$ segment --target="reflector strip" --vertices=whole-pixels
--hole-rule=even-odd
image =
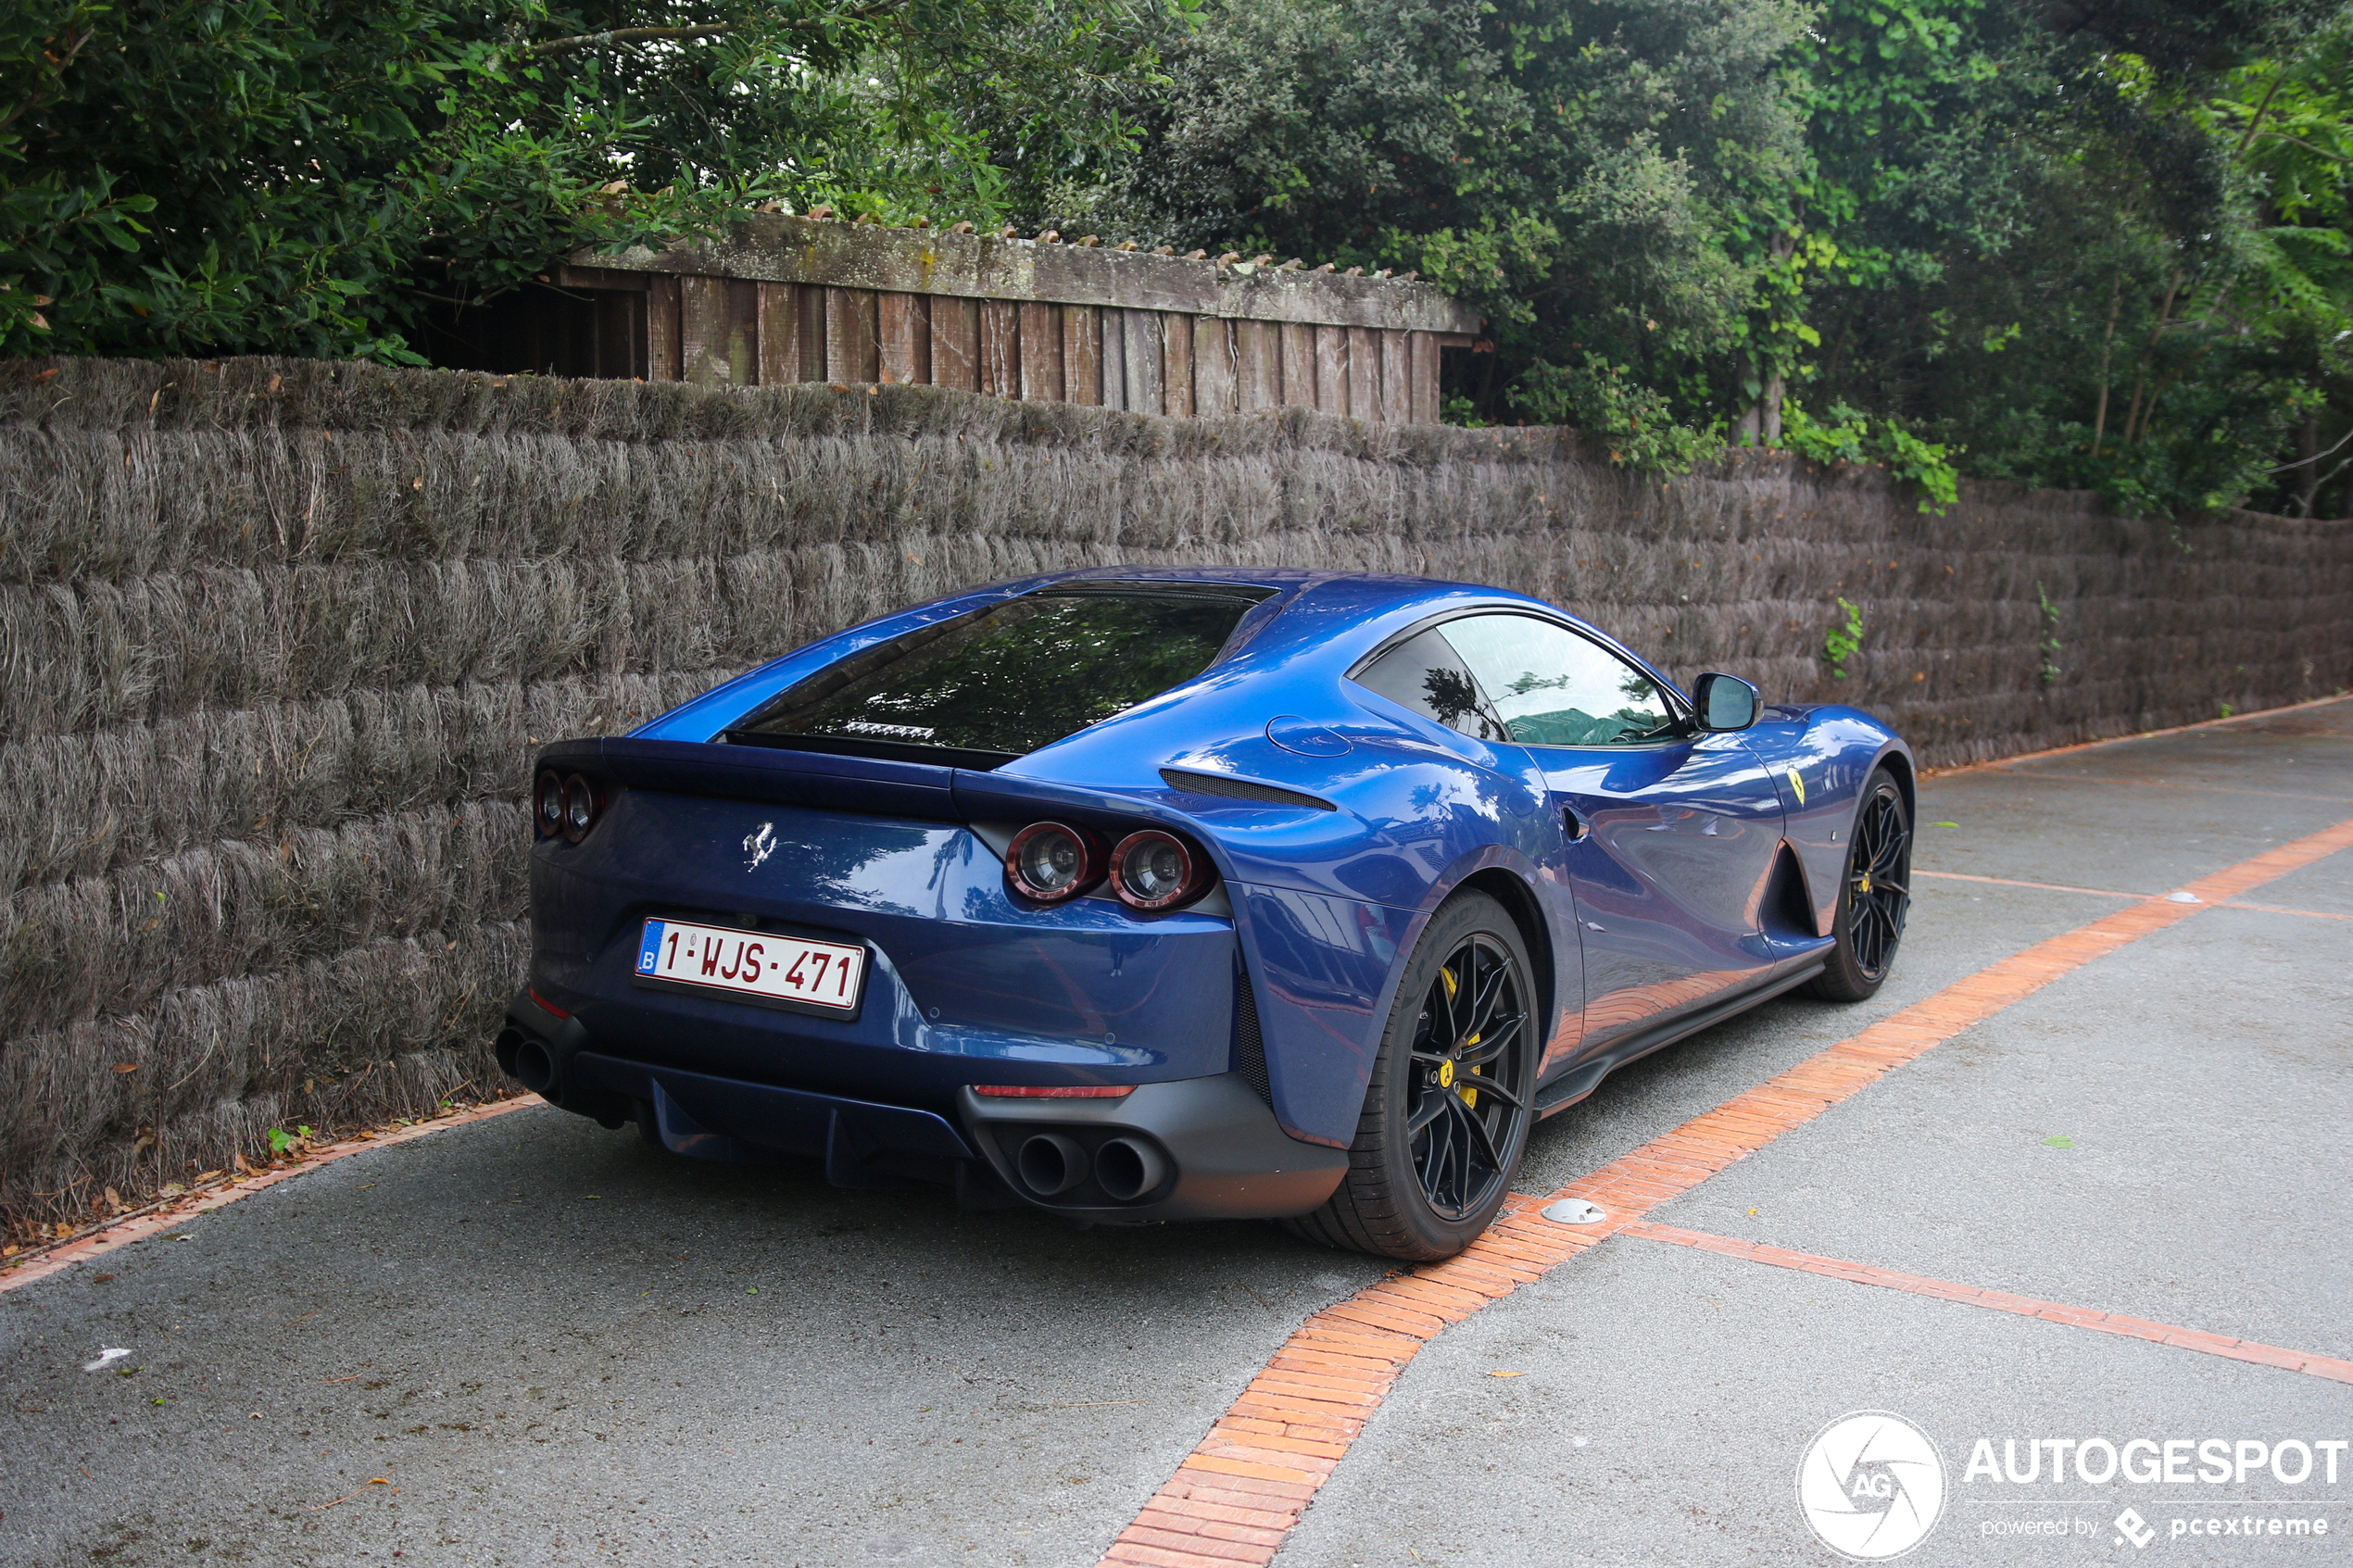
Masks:
[[[1131,1093],[1135,1085],[973,1085],[973,1091],[981,1097],[1045,1098],[1120,1098]]]

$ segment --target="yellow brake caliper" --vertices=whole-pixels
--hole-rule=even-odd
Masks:
[[[1438,1080],[1441,1088],[1453,1088],[1454,1078],[1454,1066],[1451,1060],[1441,1064]],[[1458,983],[1451,969],[1441,969],[1441,980],[1450,1001],[1455,997],[1458,989]],[[1477,1088],[1466,1085],[1457,1091],[1466,1107],[1476,1107],[1478,1092]],[[1465,1042],[1466,1047],[1478,1045],[1482,1035],[1475,1035]],[[1477,1066],[1466,1070],[1474,1076],[1482,1070]]]

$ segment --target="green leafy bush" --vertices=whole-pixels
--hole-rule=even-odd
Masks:
[[[1864,627],[1860,608],[1843,596],[1835,600],[1844,612],[1843,623],[1834,623],[1826,635],[1824,648],[1833,679],[1844,681],[1847,677],[1847,664],[1860,650]]]
[[[1644,471],[1680,471],[1721,453],[1725,445],[1720,421],[1702,429],[1677,420],[1668,397],[1629,375],[1628,368],[1588,351],[1575,366],[1562,367],[1539,359],[1522,376],[1510,395],[1516,411],[1537,424],[1568,424],[1604,439],[1611,462]]]
[[[1873,421],[1843,402],[1831,405],[1828,422],[1815,420],[1793,400],[1786,405],[1781,444],[1789,450],[1813,460],[1827,463],[1880,462],[1896,477],[1919,490],[1919,510],[1938,513],[1957,500],[1958,471],[1949,459],[1947,446],[1919,438],[1892,420]]]

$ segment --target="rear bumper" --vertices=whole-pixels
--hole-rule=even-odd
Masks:
[[[1284,1134],[1267,1104],[1236,1073],[1146,1085],[1117,1099],[998,1099],[963,1090],[958,1109],[972,1141],[1005,1185],[1032,1203],[1072,1217],[1105,1223],[1290,1217],[1312,1211],[1332,1194],[1348,1170],[1348,1151],[1295,1140]],[[1077,1178],[1061,1194],[1042,1197],[1034,1185],[1033,1140],[1051,1144],[1059,1138],[1077,1151],[1059,1150]]]
[[[1119,1224],[1207,1219],[1280,1218],[1310,1212],[1330,1196],[1347,1170],[1347,1151],[1301,1142],[1285,1135],[1265,1101],[1235,1073],[1143,1085],[1114,1099],[987,1098],[962,1088],[951,1113],[726,1077],[600,1051],[579,1018],[558,1018],[525,994],[515,1000],[498,1046],[501,1067],[557,1105],[614,1126],[635,1119],[645,1135],[678,1153],[707,1159],[754,1161],[796,1155],[822,1160],[830,1182],[847,1187],[886,1187],[916,1179],[1001,1193],[1070,1218]]]

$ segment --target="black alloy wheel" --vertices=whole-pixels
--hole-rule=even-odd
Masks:
[[[1876,770],[1865,786],[1854,821],[1834,930],[1835,944],[1822,973],[1807,987],[1815,995],[1841,1001],[1863,1000],[1875,994],[1887,977],[1904,934],[1909,905],[1911,825],[1902,789],[1889,771]]]
[[[1534,1120],[1534,1085],[1542,1027],[1531,965],[1518,926],[1502,905],[1481,892],[1459,894],[1433,916],[1406,967],[1374,1068],[1346,1178],[1323,1208],[1285,1225],[1309,1239],[1394,1259],[1425,1261],[1452,1256],[1484,1230],[1506,1198]]]
[[[1406,1124],[1423,1198],[1440,1218],[1459,1223],[1478,1211],[1507,1179],[1505,1150],[1514,1146],[1515,1124],[1528,1114],[1529,1085],[1515,1072],[1522,1055],[1510,1047],[1529,1024],[1529,1010],[1512,954],[1486,934],[1472,934],[1448,956],[1429,986],[1416,1019],[1410,1060],[1417,1071],[1408,1076]]]

